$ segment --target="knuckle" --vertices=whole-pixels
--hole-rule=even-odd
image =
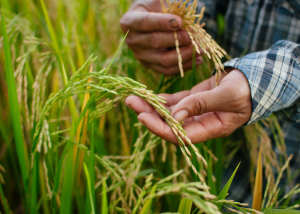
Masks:
[[[160,58],[160,61],[161,65],[165,67],[166,68],[168,68],[172,66],[170,57],[168,53],[164,54],[162,54]]]
[[[194,98],[193,107],[192,109],[194,110],[193,114],[194,112],[194,115],[201,115],[205,112],[206,112],[207,107],[206,104],[205,100],[202,98],[198,96],[194,95],[193,94]]]
[[[141,19],[140,18],[139,24],[142,30],[143,31],[147,31],[148,27],[148,23],[147,25],[149,17],[146,13]]]
[[[151,47],[155,49],[159,48],[160,46],[160,42],[158,37],[159,37],[158,33],[154,32],[150,33],[149,37],[149,41],[148,41]]]

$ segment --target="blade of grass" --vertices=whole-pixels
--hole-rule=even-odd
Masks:
[[[80,188],[77,188],[75,191],[75,196],[77,208],[77,210],[76,208],[77,214],[83,214],[87,213],[85,211],[85,202],[84,198],[85,199]],[[87,205],[90,209],[90,205],[87,200],[86,203],[86,207]],[[89,196],[88,195],[88,191],[86,188],[87,195],[86,200]],[[90,211],[89,214],[91,213]]]
[[[60,213],[63,214],[69,214],[71,211],[72,192],[73,186],[73,179],[74,181],[73,174],[73,145],[69,143],[68,142],[67,148],[68,146],[68,152],[66,158],[65,170],[63,180],[62,192],[61,197],[61,202]]]
[[[40,2],[44,16],[47,26],[52,42],[52,44],[57,54],[60,55],[59,57],[61,58],[60,51],[57,39],[52,26],[48,12],[44,2],[44,0],[40,0]]]
[[[178,209],[178,213],[185,214],[190,214],[193,203],[193,201],[187,198],[182,198],[180,202],[179,208]]]
[[[207,179],[208,185],[210,188],[210,193],[214,195],[218,194],[217,193],[216,187],[216,183],[213,180],[213,170],[212,157],[208,155],[206,150],[204,150],[204,154],[205,158],[207,161],[208,166],[207,169]],[[208,145],[211,143],[209,142],[208,141],[206,145]]]
[[[4,14],[2,9],[2,23],[3,41],[5,61],[5,66],[7,81],[8,88],[9,102],[12,119],[14,134],[16,145],[17,153],[21,169],[21,171],[25,192],[27,192],[28,169],[26,157],[25,152],[25,148],[22,130],[21,126],[20,113],[15,81],[10,50],[6,28]]]
[[[258,211],[262,210],[261,209],[262,199],[262,193],[263,175],[262,157],[262,147],[260,143],[258,158],[257,164],[257,168],[255,182],[254,190],[253,195],[253,203],[252,208]]]
[[[266,214],[300,214],[300,211],[298,210],[281,209],[280,209],[267,209],[263,212]]]
[[[106,179],[107,178],[103,177],[102,188],[102,207],[101,212],[102,210],[101,214],[108,214],[108,205],[107,198],[106,183]]]
[[[4,9],[10,11],[11,9],[10,0],[1,0],[1,4]]]
[[[89,171],[85,163],[82,165],[84,166],[84,170],[86,175],[87,183],[87,187],[89,194],[89,198],[90,204],[92,211],[93,214],[95,214],[95,210],[93,201],[92,192],[91,182],[90,178]],[[88,214],[91,212],[86,213]],[[103,211],[102,213],[104,213]]]
[[[44,0],[40,0],[40,2],[44,16],[46,21],[47,27],[49,31],[52,42],[52,44],[60,62],[58,63],[63,79],[63,80],[65,87],[68,83],[68,77],[64,67],[64,63],[63,62],[62,57],[59,46],[57,40],[56,36],[53,29],[49,16],[48,12],[45,5]],[[76,107],[73,99],[71,98],[73,97],[69,97],[68,100],[69,104],[73,119],[76,119],[77,117]]]
[[[226,198],[227,194],[232,182],[236,172],[240,164],[240,162],[231,176],[229,180],[223,188],[220,193],[218,197],[217,196],[217,200],[222,200]],[[220,211],[223,205],[223,203],[218,204],[216,205],[219,209]]]
[[[103,73],[104,75],[107,74],[108,71],[117,55],[117,54],[122,46],[129,32],[128,30],[127,32],[118,48],[113,57],[113,58],[110,63],[108,67]]]
[[[81,120],[78,127],[77,126],[76,138],[76,142],[80,143],[80,144],[84,145],[86,144],[87,132],[88,114],[88,110],[85,115],[85,118]],[[73,153],[74,162],[76,163],[75,166],[78,166],[78,174],[77,178],[80,178],[81,170],[81,164],[83,161],[84,153],[83,151],[79,151],[78,159],[77,160],[78,148],[75,144],[74,148]],[[90,93],[86,93],[88,94],[85,94],[83,103],[82,107],[82,111],[83,111],[87,103],[90,98]],[[89,72],[91,73],[93,68],[92,64]],[[91,79],[88,79],[87,83],[91,82]],[[86,89],[90,89],[89,85]],[[78,182],[80,182],[80,179],[78,179]],[[78,165],[79,163],[79,167]]]
[[[0,133],[5,143],[6,143],[7,147],[9,147],[9,138],[8,133],[9,133],[6,127],[6,125],[3,119],[2,114],[1,112],[0,114]],[[1,107],[0,109],[1,111]]]
[[[76,51],[78,59],[77,66],[80,67],[86,62],[84,61],[86,61],[84,56],[82,47],[80,43],[79,38],[77,31],[76,30],[75,44],[76,44],[75,48],[76,46]]]
[[[222,175],[223,168],[222,167],[222,157],[223,153],[222,148],[223,141],[222,143],[222,138],[218,138],[215,143],[216,153],[216,157],[218,158],[218,162],[217,160],[215,168],[216,184],[217,192],[219,193],[221,187]]]
[[[72,141],[74,137],[76,130],[75,125],[77,120],[73,120],[72,125],[70,136],[70,139],[66,146],[67,148],[66,161],[65,166],[65,170],[63,179],[63,183],[61,197],[61,202],[60,213],[63,214],[68,214],[71,212],[71,208],[72,194],[74,180],[73,159],[73,146],[74,148]]]
[[[37,186],[39,195],[43,196],[38,198],[40,198],[40,199],[43,211],[43,214],[50,214],[51,212],[51,210],[48,202],[49,201],[45,199],[50,196],[51,189],[49,181],[48,173],[44,174],[47,166],[45,162],[45,169],[41,160],[41,162],[38,161],[38,179]],[[47,185],[49,186],[49,190],[48,192]],[[35,209],[39,210],[39,206]],[[47,169],[46,173],[48,171],[48,167]],[[47,176],[48,178],[45,177]],[[44,159],[43,161],[45,161]]]
[[[11,213],[10,210],[9,205],[5,196],[4,193],[1,182],[0,183],[0,197],[4,210],[6,214],[10,214]]]
[[[95,200],[95,164],[95,137],[94,139],[95,131],[94,126],[92,123],[92,128],[91,141],[90,148],[89,165],[90,178],[91,188],[91,200],[90,198],[91,202],[92,203],[96,205]],[[86,208],[85,213],[87,213],[89,214],[91,210],[91,208],[92,207],[88,206],[88,200],[87,200],[86,204]],[[88,199],[88,190],[86,193],[86,198]],[[95,209],[96,211],[96,206]]]
[[[94,102],[96,94],[92,94],[85,107],[81,113],[78,119],[78,121],[76,125],[76,127],[78,127],[80,122],[83,118],[85,115],[85,114],[89,108],[91,104],[92,103]],[[127,32],[119,46],[113,57],[113,58],[110,63],[108,67],[104,70],[103,75],[107,74],[107,73],[111,66],[118,53],[126,38],[128,34],[128,32]]]
[[[148,201],[147,199],[140,213],[141,214],[148,214],[150,209],[151,209],[151,205],[152,205],[153,198],[149,198]],[[150,196],[155,193],[156,189],[157,186],[155,186],[157,185],[153,186],[151,191],[148,196]]]
[[[129,156],[130,154],[130,148],[129,143],[127,137],[126,131],[125,130],[124,125],[122,121],[122,119],[121,119],[119,124],[120,128],[120,133],[122,148],[124,157],[125,156]]]
[[[217,193],[216,183],[214,182],[213,177],[214,176],[213,173],[213,166],[212,162],[213,162],[211,155],[207,160],[206,158],[208,165],[207,170],[208,186],[211,188],[210,191],[211,194],[216,195]]]
[[[34,214],[37,213],[36,207],[37,203],[37,199],[38,183],[38,159],[39,153],[35,154],[33,161],[34,162],[33,167],[32,179],[31,184],[30,202],[30,214]]]

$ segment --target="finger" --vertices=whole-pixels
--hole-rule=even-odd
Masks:
[[[208,91],[214,89],[215,85],[215,78],[214,76],[208,79],[203,81],[195,86],[191,89],[191,94],[195,94],[199,92],[201,92]]]
[[[175,119],[179,121],[186,119],[193,116],[201,115],[208,112],[216,111],[220,111],[231,112],[240,110],[245,105],[246,101],[244,96],[234,82],[228,81],[227,82],[217,87],[212,90],[200,92],[191,95],[185,98],[179,102],[173,110],[172,114]]]
[[[238,113],[230,112],[211,112],[194,118],[194,121],[189,121],[189,123],[183,126],[190,140],[194,143],[198,143],[206,141],[210,139],[225,137],[229,135],[240,126],[244,124],[235,122],[239,120],[240,116]]]
[[[174,48],[175,49],[164,51],[159,51],[155,50],[151,51],[148,49],[139,50],[135,51],[135,57],[139,60],[145,62],[143,63],[148,63],[152,64],[166,68],[170,68],[176,65],[178,65],[178,55],[176,49]],[[182,59],[182,63],[188,62],[192,62],[193,56],[193,45],[191,44],[192,45],[181,47],[180,50],[181,57]],[[203,60],[202,58],[198,58],[200,55],[196,52],[195,55],[196,60]]]
[[[152,106],[143,99],[137,96],[131,95],[132,96],[128,96],[125,100],[125,104],[130,108],[135,111],[136,114],[139,114],[143,112],[150,113],[159,117],[161,117],[160,116],[154,108],[153,106]]]
[[[169,127],[167,123],[158,117],[152,114],[148,113],[141,113],[138,117],[139,121],[144,125],[154,134],[160,137],[161,138],[173,143],[178,144],[177,139],[171,128]]]
[[[169,68],[165,68],[165,67],[153,64],[148,63],[144,63],[142,64],[148,68],[152,69],[157,72],[161,73],[167,76],[171,76],[180,73],[178,62],[175,65]],[[190,70],[193,66],[193,61],[191,60],[188,62],[186,62],[182,64],[184,72]],[[201,56],[197,58],[195,64],[197,66],[203,63],[203,59]]]
[[[164,94],[166,93],[159,94],[159,95],[164,97],[167,103],[165,105],[169,107],[172,107],[172,110],[178,102],[179,102],[186,97],[192,94],[194,94],[200,92],[207,91],[213,89],[214,86],[212,86],[210,78],[200,83],[195,86],[190,90],[178,92],[179,93],[169,94]],[[214,82],[214,77],[212,77],[212,78]],[[169,109],[170,111],[170,108]]]
[[[182,91],[177,93],[171,94],[167,94],[163,93],[158,95],[164,97],[167,103],[165,105],[169,107],[170,107],[177,104],[180,101],[184,98],[190,95],[191,93],[191,91],[189,90],[185,91]]]
[[[179,16],[171,14],[165,14],[148,12],[130,11],[123,16],[120,21],[120,24],[123,31],[126,32],[129,30],[132,31],[143,32],[164,31],[175,31],[181,28],[183,23],[181,18]]]
[[[126,38],[126,42],[131,49],[135,49],[135,47],[147,49],[163,49],[173,47],[175,47],[175,42],[174,33],[172,32],[161,32],[163,31],[158,32],[154,31],[156,32],[148,33],[130,33],[128,37]],[[186,31],[182,30],[178,30],[180,31],[177,31],[178,39],[180,46],[186,46],[192,43]]]

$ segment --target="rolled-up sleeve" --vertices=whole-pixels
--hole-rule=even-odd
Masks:
[[[300,94],[300,45],[289,41],[279,41],[268,50],[249,54],[241,58],[236,58],[225,63],[224,64],[225,67],[232,67],[241,70],[247,78],[251,89],[252,105],[252,116],[246,125],[252,124],[263,118],[267,118],[271,113],[275,112],[285,119],[295,122],[300,122],[300,100],[299,102]]]

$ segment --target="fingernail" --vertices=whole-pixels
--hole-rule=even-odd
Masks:
[[[178,121],[182,121],[188,118],[189,114],[188,115],[188,111],[184,110],[182,110],[178,111],[178,112],[174,114],[174,119]]]
[[[146,126],[144,121],[140,119],[139,118],[139,122],[143,124],[145,126]]]
[[[179,28],[179,25],[176,19],[173,19],[169,21],[169,26],[173,29],[175,30]]]

